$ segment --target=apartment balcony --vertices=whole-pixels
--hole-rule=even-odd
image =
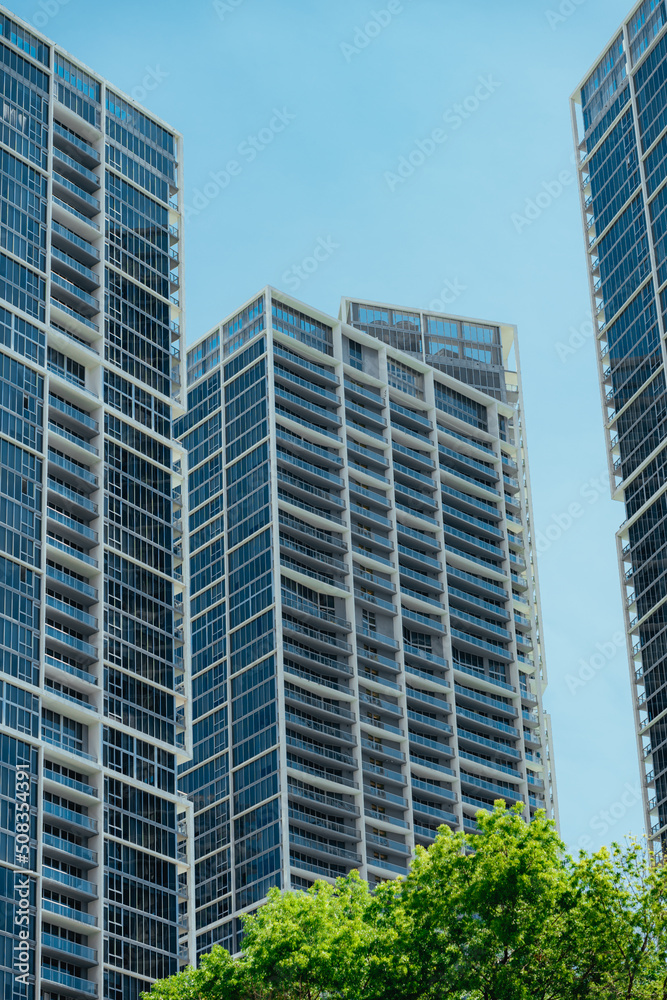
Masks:
[[[402,606],[401,611],[403,622],[414,623],[427,632],[443,636],[446,634],[446,627],[443,621],[414,611]]]
[[[86,493],[91,493],[99,487],[99,478],[89,468],[63,454],[59,453],[50,446],[48,453],[49,473],[59,479],[63,479],[71,484],[74,489]]]
[[[85,634],[91,634],[99,631],[99,624],[97,618],[63,600],[57,598],[47,593],[45,596],[45,604],[50,608],[50,617],[62,623],[69,624],[74,624],[76,628],[80,630]]]
[[[348,431],[348,442],[354,440],[349,436],[354,434],[354,439],[361,439],[360,443],[371,444],[377,443],[383,447],[388,444],[386,437],[378,430],[373,429],[362,423],[357,420],[353,419],[346,413],[345,423]]]
[[[300,714],[286,709],[284,714],[286,723],[295,729],[300,731],[307,736],[312,733],[322,737],[326,737],[329,741],[351,747],[356,747],[357,739],[352,733],[342,730],[338,727],[307,718]]]
[[[280,501],[291,505],[306,513],[324,521],[324,525],[316,523],[316,527],[322,527],[325,531],[331,522],[345,528],[346,522],[334,509],[343,509],[342,502],[339,498],[320,490],[315,486],[308,487],[305,481],[286,474],[283,470],[278,470],[277,479],[279,483],[285,484],[287,489],[278,489],[278,497]],[[306,497],[314,497],[329,506],[323,506],[307,502]]]
[[[467,751],[459,750],[459,758],[472,765],[476,773],[493,780],[494,776],[498,778],[498,772],[520,781],[523,776],[519,770],[496,760],[489,760]],[[490,770],[491,774],[487,774]]]
[[[47,528],[63,540],[71,543],[76,547],[88,551],[99,544],[99,534],[87,524],[65,514],[49,506],[46,511],[47,517]]]
[[[43,804],[44,814],[50,816],[56,825],[63,827],[79,835],[88,836],[98,835],[98,824],[96,819],[90,817],[86,814],[68,808],[44,799]],[[65,751],[70,752],[68,747],[62,747]]]
[[[467,709],[462,708],[457,705],[456,711],[457,719],[460,718],[476,724],[484,731],[492,735],[500,733],[519,739],[520,734],[519,730],[514,727],[502,722],[497,721],[489,716],[485,716]]]
[[[413,466],[418,470],[426,469],[432,471],[436,469],[436,463],[430,456],[393,440],[392,445],[394,456],[398,455],[404,461],[412,468]]]
[[[98,866],[98,857],[97,852],[87,848],[51,834],[43,833],[42,838],[45,856],[52,857],[65,862],[75,861],[79,867],[91,869]]]
[[[89,267],[65,251],[53,245],[51,253],[51,260],[53,271],[62,279],[78,286],[83,292],[89,293],[100,288],[100,277]],[[74,302],[75,309],[79,302]],[[99,312],[99,308],[95,311]]]
[[[356,759],[350,755],[339,751],[335,751],[313,741],[302,740],[296,736],[289,735],[289,730],[286,739],[286,745],[293,748],[306,757],[317,762],[323,759],[345,768],[349,768],[354,770],[358,770],[358,763]]]
[[[345,816],[360,817],[360,809],[355,802],[338,797],[328,795],[324,792],[305,787],[301,784],[294,784],[289,781],[287,790],[289,797],[312,804],[317,808],[326,808],[327,812],[340,813]]]
[[[356,523],[352,523],[351,528],[353,539],[364,546],[369,552],[371,558],[374,556],[375,550],[379,550],[383,558],[394,550],[394,546],[392,541],[387,536],[371,530],[368,526]]]
[[[286,589],[281,588],[281,600],[283,607],[298,612],[303,621],[319,624],[323,622],[334,630],[348,633],[353,629],[350,621],[339,616],[313,602],[300,597]]]
[[[421,705],[427,705],[448,715],[452,712],[452,708],[449,702],[441,698],[415,688],[408,684],[406,686],[406,696],[408,703],[417,703],[417,711]]]
[[[77,662],[88,663],[96,662],[99,658],[99,650],[87,642],[65,631],[59,625],[51,624],[47,621],[45,628],[45,635],[50,645],[70,656],[74,657]]]
[[[449,747],[440,737],[436,740],[414,732],[413,730],[409,730],[408,735],[410,743],[410,758],[412,762],[413,755],[412,751],[415,747],[419,748],[423,747],[429,750],[429,756],[433,756],[431,752],[437,756],[449,760],[454,757],[454,750]],[[419,762],[422,763],[421,756]]]
[[[347,421],[352,423],[352,425],[363,433],[367,433],[372,437],[380,440],[384,443],[389,443],[381,432],[387,427],[387,420],[379,413],[366,406],[354,402],[350,399],[346,398],[345,405]],[[363,420],[364,424],[360,424],[358,420],[354,420],[355,415]],[[370,423],[370,427],[366,426]]]
[[[489,465],[440,444],[439,447],[439,454],[442,466],[449,469],[453,463],[455,469],[459,467],[466,471],[469,469],[473,470],[490,483],[497,483],[500,477],[498,471]]]
[[[436,573],[440,574],[443,570],[443,565],[440,561],[433,558],[424,552],[399,542],[398,547],[398,552],[401,558],[399,568],[402,573],[405,565],[412,567],[414,563],[419,567],[427,567]]]
[[[396,594],[397,590],[396,585],[388,578],[374,573],[365,568],[355,564],[353,568],[355,584],[362,583],[367,583],[391,595]]]
[[[373,644],[385,649],[394,650],[398,650],[399,646],[399,642],[393,637],[376,631],[364,625],[357,623],[356,628],[356,633],[358,638],[370,640]]]
[[[299,453],[306,461],[313,457],[324,460],[328,464],[340,467],[345,463],[341,451],[318,445],[282,426],[278,423],[276,427],[276,436],[278,440],[284,442],[286,447],[295,452]],[[279,420],[281,415],[277,415]]]
[[[356,722],[356,715],[346,707],[325,700],[287,683],[285,686],[285,700],[294,704],[305,705],[320,712],[325,716],[329,715],[337,719],[341,719],[352,723]],[[350,735],[350,740],[356,742],[355,738]]]
[[[373,671],[384,668],[391,671],[395,674],[400,671],[400,666],[393,657],[384,656],[375,649],[368,648],[365,643],[358,644],[357,651],[357,659],[365,668],[368,674],[368,664],[372,667]]]
[[[98,899],[98,889],[96,885],[88,880],[79,877],[73,876],[67,873],[51,867],[46,864],[42,864],[42,877],[44,882],[55,890],[59,890],[65,887],[68,893],[86,900]]]
[[[89,269],[100,261],[100,252],[93,244],[73,230],[53,219],[51,227],[52,248],[61,252],[67,256],[75,259],[81,264]]]
[[[72,204],[67,191],[63,192],[63,184],[59,187],[60,195],[59,197],[54,187],[54,195],[51,201],[53,216],[56,222],[66,229],[70,229],[86,242],[96,239],[101,234],[100,226],[92,220],[92,215],[99,214],[91,211],[89,206],[84,202],[87,211],[82,212]],[[66,200],[61,196],[66,193]]]
[[[406,536],[409,541],[414,540],[432,552],[440,552],[440,541],[432,534],[423,532],[409,526],[401,522],[397,522],[396,527],[399,536]]]
[[[47,579],[57,584],[59,592],[63,593],[74,600],[83,604],[96,604],[99,600],[99,591],[94,587],[84,581],[79,579],[71,573],[66,572],[47,565],[46,570],[46,575]]]
[[[332,558],[338,561],[327,564],[339,569],[346,569],[346,563],[337,557],[347,552],[347,544],[339,534],[316,527],[286,511],[280,509],[279,522],[280,526],[289,530],[303,545],[302,549],[298,550],[304,554],[316,552],[318,561],[322,558],[319,553],[321,548],[329,556],[334,553]],[[317,549],[312,549],[312,545],[317,541]],[[311,554],[311,558],[315,560],[316,556]],[[285,536],[281,535],[281,544]],[[292,499],[287,502],[294,502]]]
[[[99,166],[101,160],[99,152],[91,145],[69,129],[54,120],[53,125],[53,138],[55,150],[63,150],[89,168]]]
[[[314,671],[298,667],[290,660],[285,660],[284,667],[284,672],[290,674],[311,685],[314,685],[316,690],[327,696],[330,691],[334,691],[341,694],[351,696],[352,692],[348,685],[324,677]],[[290,643],[284,643],[285,652],[290,655],[294,655],[289,647]]]
[[[521,792],[515,789],[506,787],[461,771],[460,776],[462,785],[469,787],[482,789],[515,803],[522,800],[522,796]]]
[[[458,817],[454,814],[444,809],[439,809],[421,803],[417,800],[413,800],[413,812],[417,815],[434,819],[438,822],[438,825],[445,824],[449,824],[458,825]],[[429,832],[428,836],[434,840],[433,834]],[[429,785],[429,794],[431,794],[431,790]]]
[[[405,787],[407,784],[407,778],[401,771],[394,768],[372,764],[365,760],[362,763],[362,771],[365,777],[371,775],[374,780],[381,779],[382,783],[388,782],[399,787]]]
[[[500,606],[473,594],[450,585],[448,589],[450,604],[450,608],[453,616],[457,613],[457,609],[452,606],[452,602],[466,605],[472,611],[483,611],[494,616],[501,621],[508,622],[510,617],[509,611],[504,607]],[[525,623],[528,627],[532,627],[529,619],[525,619]],[[515,620],[522,617],[516,611],[514,614]],[[511,633],[507,632],[508,637]]]
[[[509,643],[512,639],[511,633],[506,629],[495,623],[463,611],[450,604],[450,617],[462,626],[474,632],[475,634],[487,637],[493,640]]]
[[[67,961],[71,961],[75,964],[85,967],[91,967],[98,964],[98,954],[97,950],[74,942],[60,936],[42,932],[41,938],[42,948],[42,953],[50,957]]]
[[[457,704],[462,701],[473,705],[477,704],[481,704],[509,718],[514,719],[518,718],[518,710],[515,705],[506,701],[496,698],[477,690],[455,683],[455,689]]]
[[[390,876],[399,876],[405,878],[408,873],[408,868],[404,865],[399,865],[384,859],[374,857],[372,853],[367,855],[367,863],[368,867],[380,873],[386,878],[386,873],[390,873]],[[371,889],[374,889],[380,882],[369,883]]]
[[[422,755],[410,752],[411,772],[424,779],[429,779],[438,781],[442,780],[441,775],[448,779],[456,778],[456,772],[448,766],[423,757]]]
[[[406,662],[405,669],[406,674],[419,679],[423,685],[425,684],[427,690],[433,692],[445,691],[450,692],[451,688],[447,679],[430,671],[424,670],[416,667]]]
[[[52,174],[54,195],[62,199],[70,206],[91,220],[101,212],[101,204],[98,198],[94,197],[84,186],[95,189],[100,186],[97,177],[89,171],[79,172],[83,168],[79,167],[79,171],[73,171],[71,164],[77,165],[70,157],[64,162],[59,151],[54,154],[56,161]],[[63,162],[67,172],[70,176],[75,175],[76,179],[71,180],[58,170]]]
[[[449,735],[453,733],[452,726],[446,723],[419,712],[408,709],[407,714],[408,721],[415,723],[427,730],[435,733],[438,735],[442,733]],[[412,734],[410,731],[410,739],[412,739]]]
[[[300,849],[304,849],[318,856],[329,858],[341,859],[345,862],[357,865],[361,864],[361,857],[358,853],[345,848],[341,848],[330,843],[300,834],[290,827],[289,838],[290,844]]]
[[[350,478],[349,485],[350,494],[356,499],[362,499],[365,507],[372,506],[378,507],[382,510],[390,510],[392,505],[391,497],[385,493],[381,493],[371,489]]]
[[[508,662],[512,660],[512,654],[503,646],[480,639],[475,636],[464,633],[459,630],[452,627],[451,632],[452,639],[455,640],[457,647],[461,647],[465,650],[471,651],[477,653],[482,650]]]
[[[354,594],[355,598],[358,603],[369,608],[373,609],[377,608],[391,615],[398,615],[398,608],[393,603],[377,596],[376,594],[364,591],[355,587]]]
[[[99,459],[99,449],[91,444],[89,440],[70,430],[61,424],[50,419],[48,424],[49,432],[49,443],[57,448],[64,447],[66,452],[72,455],[76,459],[85,463],[91,459]]]
[[[348,777],[329,768],[310,763],[288,752],[287,757],[287,768],[296,772],[297,777],[311,782],[321,781],[325,790],[340,793],[342,788],[353,789],[359,789],[358,782]],[[303,774],[308,778],[303,779]]]
[[[399,569],[401,580],[401,589],[403,593],[410,591],[414,585],[414,583],[418,584],[420,588],[424,588],[439,595],[444,592],[444,587],[438,576],[428,576],[416,570],[410,566],[405,565],[401,562]],[[406,586],[405,580],[409,581]]]
[[[332,371],[330,371],[322,366],[309,361],[285,347],[281,346],[276,343],[273,349],[274,356],[280,359],[282,364],[302,375],[306,372],[316,377],[316,379],[321,381],[327,386],[332,386],[336,387],[340,385],[340,378]]]
[[[437,500],[435,496],[427,493],[420,492],[405,485],[397,479],[395,482],[395,495],[398,502],[398,499],[409,501],[409,506],[400,505],[400,508],[405,512],[409,511],[412,516],[424,519],[422,512],[426,510],[432,513],[437,512]]]
[[[60,921],[80,933],[87,934],[89,928],[98,928],[98,922],[97,917],[85,911],[45,898],[43,898],[41,902],[43,912],[55,916],[60,924]]]
[[[86,411],[51,392],[48,397],[48,402],[50,417],[60,423],[65,425],[80,438],[85,440],[98,435],[100,431],[99,422]]]
[[[67,996],[82,997],[88,998],[98,996],[98,989],[97,984],[84,978],[60,971],[43,965],[41,969],[42,982],[54,984],[57,988],[59,995],[63,994]]]
[[[364,784],[363,789],[365,798],[378,801],[404,809],[408,808],[408,802],[406,798],[400,795],[387,791],[383,788],[368,784]]]
[[[522,758],[519,750],[507,744],[488,738],[459,726],[458,729],[458,735],[459,743],[463,745],[468,745],[474,748],[480,747],[491,750],[502,755],[518,760]]]
[[[370,385],[362,384],[347,377],[344,377],[344,385],[346,392],[346,404],[348,395],[366,405],[370,404],[375,410],[380,410],[384,409],[384,400],[380,390]]]
[[[394,692],[400,693],[401,689],[399,685],[393,681],[386,678],[378,673],[377,669],[369,670],[368,668],[360,669],[358,675],[366,682],[370,691],[380,695]]]
[[[328,833],[337,835],[341,839],[357,842],[362,838],[360,834],[355,826],[351,826],[313,814],[305,812],[301,809],[294,807],[291,804],[288,810],[289,820],[309,828],[315,831],[325,831]]]
[[[319,423],[323,424],[325,431],[329,430],[334,427],[339,428],[342,424],[342,420],[334,409],[327,409],[312,402],[303,396],[294,393],[277,384],[273,387],[275,399],[283,402],[300,417],[308,421],[309,417],[315,418],[309,424],[313,430],[320,431]]]
[[[298,470],[297,479],[305,480],[307,484],[311,484],[324,488],[324,496],[329,495],[330,488],[342,490],[344,486],[344,482],[341,477],[313,463],[286,452],[278,447],[277,454],[278,463],[292,474],[294,469]],[[334,501],[340,501],[340,497],[334,497]]]
[[[406,762],[406,755],[403,751],[396,749],[396,747],[386,742],[380,742],[373,739],[367,739],[362,736],[361,743],[362,748],[372,753],[378,757],[382,757],[402,763]]]

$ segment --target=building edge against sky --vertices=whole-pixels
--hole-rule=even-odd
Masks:
[[[3,510],[0,538],[2,650],[0,734],[3,773],[0,883],[5,915],[0,979],[11,996],[135,1000],[155,977],[169,975],[193,957],[191,805],[177,788],[177,763],[190,753],[188,560],[182,501],[187,458],[172,436],[172,414],[183,413],[182,226],[181,135],[25,23],[0,6],[1,152],[0,466]],[[20,915],[30,915],[27,953]]]
[[[420,346],[409,353],[268,287],[188,349],[188,409],[177,430],[189,454],[193,680],[193,762],[181,769],[181,788],[194,799],[198,954],[220,942],[234,952],[239,944],[239,914],[255,908],[272,885],[298,889],[356,868],[372,883],[405,872],[415,843],[429,844],[441,822],[473,832],[475,811],[501,797],[526,803],[526,817],[541,807],[558,816],[549,719],[541,710],[546,671],[542,646],[524,425],[519,374],[503,372],[517,334],[513,327],[348,300],[404,347]],[[436,368],[465,355],[471,381],[493,373],[492,397]]]
[[[597,324],[597,360],[612,496],[625,504],[626,518],[616,536],[646,833],[657,858],[663,857],[667,830],[667,603],[664,562],[667,522],[665,467],[667,460],[667,317],[667,249],[664,238],[667,200],[667,13],[664,0],[644,0],[636,5],[578,86],[570,100],[576,159],[579,165],[581,207],[592,308]]]

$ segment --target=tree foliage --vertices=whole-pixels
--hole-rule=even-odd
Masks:
[[[478,813],[479,835],[455,834],[444,826],[429,849],[419,848],[407,877],[382,883],[372,894],[355,871],[333,885],[319,881],[307,893],[272,890],[267,903],[244,921],[244,953],[235,959],[218,946],[195,968],[155,984],[146,1000],[667,1000],[667,868],[649,865],[645,850],[635,842],[571,859],[551,822],[540,813],[530,825],[523,822],[520,805],[509,812],[501,801],[492,813]]]

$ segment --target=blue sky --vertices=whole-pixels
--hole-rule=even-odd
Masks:
[[[623,623],[613,534],[625,515],[609,498],[601,415],[570,134],[569,95],[629,11],[629,0],[341,0],[163,0],[159,3],[17,0],[11,8],[185,133],[187,324],[189,341],[202,334],[268,282],[334,314],[342,294],[428,307],[448,288],[452,312],[515,323],[519,328],[536,525],[544,539],[539,563],[550,685],[545,702],[553,717],[562,829],[568,844],[594,846],[642,829],[638,773],[626,656],[617,638]],[[300,266],[321,239],[330,253],[310,276]],[[540,194],[542,206],[525,225],[527,202]],[[408,164],[421,143],[424,163],[410,173]]]

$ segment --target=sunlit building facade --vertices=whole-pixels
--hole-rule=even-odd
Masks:
[[[572,96],[571,105],[592,305],[597,324],[597,358],[612,494],[625,505],[626,519],[616,534],[646,827],[652,848],[661,858],[667,834],[667,584],[664,553],[667,536],[667,401],[665,333],[667,329],[667,15],[663,0],[640,2]]]
[[[180,136],[81,64],[0,7],[0,532],[0,899],[0,991],[5,998],[136,1000],[153,979],[176,972],[192,954],[188,843],[191,806],[177,790],[177,766],[188,754],[189,626],[187,539],[183,532],[184,455],[172,437],[172,418],[183,411],[180,347]]]
[[[299,888],[358,869],[371,884],[406,872],[415,844],[430,844],[440,824],[474,832],[476,811],[500,799],[524,802],[526,819],[540,809],[558,815],[548,719],[541,707],[546,680],[537,577],[531,543],[532,518],[515,328],[345,300],[338,320],[269,287],[191,347],[187,354],[188,412],[176,428],[189,457],[193,713],[193,761],[182,768],[182,788],[192,797],[195,811],[196,935],[200,955],[219,942],[234,952],[239,945],[240,915],[256,908],[272,886]]]

